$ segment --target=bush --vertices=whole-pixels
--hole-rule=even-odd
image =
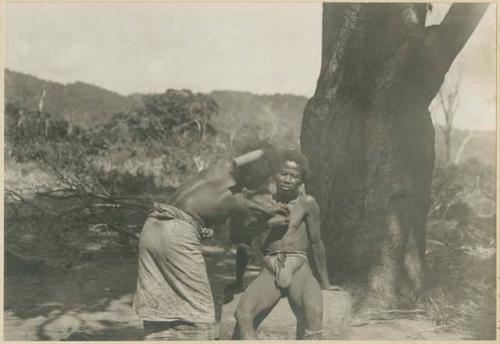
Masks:
[[[231,154],[225,136],[217,134],[208,122],[217,112],[217,105],[209,97],[187,91],[168,90],[164,93],[147,95],[143,97],[141,106],[115,115],[110,122],[104,125],[84,129],[52,116],[23,108],[22,104],[6,103],[6,149],[9,169],[6,188],[11,192],[7,206],[8,216],[6,238],[10,245],[21,240],[24,231],[41,233],[39,245],[46,244],[55,248],[49,252],[67,252],[73,241],[76,235],[84,235],[90,227],[100,223],[125,238],[135,238],[134,233],[142,227],[146,212],[154,201],[167,201],[174,189],[190,175]],[[45,127],[46,120],[51,123],[49,128]]]
[[[494,288],[495,290],[495,200],[494,167],[480,164],[475,160],[469,160],[458,165],[436,166],[432,188],[432,201],[428,227],[427,259],[429,267],[429,290],[426,298],[429,314],[436,324],[461,327],[474,339],[490,339],[495,330],[495,315],[491,313],[491,305],[495,303]]]

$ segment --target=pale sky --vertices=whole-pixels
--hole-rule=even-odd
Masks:
[[[139,92],[161,92],[169,88],[186,88],[201,92],[216,90],[243,90],[261,94],[278,93],[290,93],[311,96],[314,92],[321,62],[321,3],[316,3],[46,3],[6,3],[6,68],[63,83],[83,81],[124,94]],[[495,9],[492,5],[450,71],[450,81],[460,68],[463,75],[460,106],[456,118],[456,127],[476,129],[495,129],[496,62],[495,47]],[[430,22],[439,22],[449,5],[437,5],[431,14]],[[439,118],[439,108],[434,103],[431,107],[435,118]]]

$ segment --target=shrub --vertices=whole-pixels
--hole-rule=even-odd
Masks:
[[[488,305],[494,304],[495,274],[495,200],[491,196],[495,194],[494,173],[492,166],[481,165],[477,160],[469,160],[458,165],[436,166],[432,188],[432,201],[428,227],[427,261],[429,266],[430,288],[426,296],[428,312],[437,325],[460,326],[474,339],[491,339],[491,334],[495,332],[495,316]]]

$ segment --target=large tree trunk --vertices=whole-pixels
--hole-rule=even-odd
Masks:
[[[352,4],[330,3],[323,5],[323,25],[322,64],[316,92],[305,108],[301,137],[302,149],[311,161],[312,175],[306,189],[318,199],[322,212],[322,235],[327,247],[331,277],[335,282],[352,283],[363,287],[363,296],[355,301],[364,308],[402,307],[404,302],[412,301],[425,284],[425,244],[426,222],[430,201],[431,180],[434,162],[434,131],[428,107],[438,91],[451,64],[475,28],[488,5],[482,4],[454,4],[440,26],[425,27],[426,4]]]

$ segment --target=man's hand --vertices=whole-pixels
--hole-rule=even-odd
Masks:
[[[200,235],[202,239],[206,239],[212,237],[214,233],[214,230],[210,228],[202,228],[200,234]]]
[[[321,288],[323,290],[340,291],[344,291],[345,290],[340,287],[335,285],[327,284],[329,285],[322,285]]]
[[[290,209],[287,204],[282,203],[278,203],[269,208],[269,212],[270,212],[276,215],[288,216],[290,213]]]
[[[273,201],[263,198],[254,197],[253,199],[249,199],[239,193],[236,197],[252,212],[259,213],[266,216],[271,217],[278,214],[286,216],[290,213],[290,211],[287,205]]]
[[[287,227],[289,224],[290,219],[286,216],[280,215],[276,215],[267,221],[270,228],[285,227]]]
[[[291,211],[290,212],[290,207],[287,205],[289,204],[279,203],[279,209],[277,213],[285,216],[289,216]]]

